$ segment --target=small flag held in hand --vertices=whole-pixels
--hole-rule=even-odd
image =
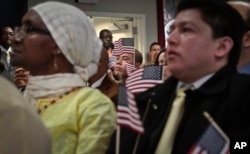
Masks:
[[[208,119],[210,122],[209,126],[208,126],[200,138],[197,142],[197,143],[193,145],[191,149],[189,150],[188,154],[199,154],[203,153],[220,154],[228,154],[230,153],[229,146],[229,139],[227,136],[215,122],[210,115],[206,112],[204,112],[205,117],[208,118]]]
[[[124,53],[134,54],[135,53],[134,44],[134,39],[132,38],[120,38],[119,40],[115,41],[114,45],[113,56],[119,56]]]
[[[118,109],[117,113],[118,115],[118,119],[117,121],[120,126],[122,126],[130,128],[135,131],[141,134],[142,133],[144,132],[144,128],[143,128],[139,113],[138,112],[137,106],[135,101],[134,100],[134,95],[129,92],[123,84],[121,84],[119,85],[118,102]]]
[[[139,69],[132,72],[126,81],[126,85],[128,90],[132,93],[135,94],[143,92],[157,85],[158,84],[163,83],[162,76],[162,72],[163,66],[161,65],[149,65]]]

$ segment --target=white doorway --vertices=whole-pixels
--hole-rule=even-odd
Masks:
[[[134,38],[134,40],[135,48],[139,50],[143,55],[144,62],[146,59],[146,40],[145,15],[139,14],[128,14],[110,13],[90,12],[86,12],[94,26],[97,34],[99,37],[99,32],[103,29],[108,29],[112,31],[113,35],[113,41],[115,41],[119,39],[120,38]]]

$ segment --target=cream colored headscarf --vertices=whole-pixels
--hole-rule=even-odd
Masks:
[[[73,87],[86,86],[86,83],[90,77],[96,73],[102,47],[102,42],[97,36],[93,26],[90,22],[87,16],[79,9],[71,5],[65,3],[59,2],[51,2],[47,2],[41,3],[31,8],[31,9],[38,13],[38,14],[47,27],[58,46],[69,62],[74,66],[75,74],[66,73],[60,74],[55,74],[43,76],[30,76],[28,84],[25,91],[24,96],[31,102],[36,102],[36,100],[42,97],[53,97],[61,95],[69,90]]]
[[[92,75],[96,73],[97,69],[97,65],[99,61],[102,44],[101,40],[97,36],[95,31],[87,16],[85,15],[83,11],[75,7],[65,3],[59,2],[55,2],[49,1],[51,2],[45,2],[37,5],[31,8],[31,9],[36,11],[39,15],[49,30],[52,36],[60,49],[65,56],[74,67],[76,73],[80,74],[81,78],[86,82]]]

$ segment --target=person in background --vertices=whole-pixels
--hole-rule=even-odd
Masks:
[[[149,55],[149,57],[150,59],[148,63],[145,64],[147,65],[151,65],[155,64],[156,58],[159,53],[161,49],[161,47],[159,43],[158,42],[154,42],[150,45],[150,49],[148,53]]]
[[[107,54],[108,52],[109,61],[109,65],[108,74],[111,79],[115,80],[114,77],[114,63],[112,59],[115,58],[112,53],[113,47],[114,49],[113,38],[112,33],[111,31],[107,29],[104,29],[99,32],[99,37],[102,41],[103,42],[103,46],[106,50]]]
[[[231,139],[239,139],[250,138],[250,129],[249,125],[250,119],[250,108],[249,104],[250,100],[250,76],[237,73],[237,66],[241,50],[242,40],[246,27],[239,13],[230,6],[225,1],[209,0],[184,0],[179,2],[177,9],[177,14],[171,28],[171,32],[168,38],[167,57],[168,66],[172,76],[162,84],[136,96],[137,105],[139,109],[145,109],[140,111],[141,117],[145,117],[144,122],[144,134],[138,137],[138,142],[134,147],[136,153],[153,153],[160,154],[164,153],[173,154],[181,154],[188,153],[194,149],[195,145],[207,147],[205,150],[218,150],[217,154],[223,149],[209,149],[209,144],[217,143],[219,137],[224,138],[218,133],[211,133],[210,139],[204,138],[202,143],[199,141],[211,125],[203,114],[206,110],[230,140],[230,144],[235,145]],[[174,110],[177,102],[175,98],[179,91],[187,85],[192,88],[186,90],[182,93],[185,97],[179,111]],[[176,111],[178,119],[173,117],[173,111]],[[170,130],[168,126],[175,128]],[[169,123],[171,119],[174,123]],[[218,137],[217,139],[212,137]]]
[[[161,49],[161,50],[157,56],[156,59],[155,65],[163,65],[163,80],[164,80],[168,79],[171,75],[171,72],[170,72],[168,67],[167,64],[166,52],[166,48],[165,48]]]
[[[114,68],[114,74],[113,74],[115,79],[120,82],[125,83],[126,80],[128,76],[128,74],[127,69],[130,65],[132,69],[135,69],[135,55],[134,40],[131,38],[122,38],[116,41],[115,40],[113,55],[116,56],[116,60]],[[120,46],[121,44],[121,48]]]
[[[12,28],[8,26],[5,26],[1,28],[0,39],[0,73],[6,78],[13,82],[21,92],[25,89],[25,85],[27,84],[28,75],[30,73],[22,68],[18,68],[20,67],[15,68],[11,65],[11,61],[10,54],[12,52],[12,48],[11,46],[13,39],[13,37],[14,33]]]
[[[115,104],[117,104],[118,90],[118,83],[107,74],[108,68],[108,64],[109,60],[108,55],[105,48],[103,48],[101,54],[100,61],[99,59],[98,69],[97,73],[90,78],[88,82],[90,85],[90,87],[99,89],[102,93],[109,97],[113,102]]]
[[[127,70],[128,65],[133,66],[133,69],[138,69],[141,67],[143,59],[141,52],[136,49],[134,49],[133,44],[133,39],[128,38],[122,38],[122,45],[120,54],[117,55],[117,59],[115,67],[115,74],[114,74],[118,81],[122,83],[123,84],[125,84],[127,77],[128,79],[129,74],[128,69]],[[129,129],[121,126],[120,131],[120,149],[119,153],[121,154],[125,154],[132,153],[129,148],[126,148],[132,143],[134,143],[130,141],[134,141],[134,137],[136,137],[135,133]],[[106,152],[106,154],[114,154],[116,150],[116,138],[117,140],[116,133],[118,132],[114,132],[112,136],[111,141],[108,148]],[[116,54],[116,46],[115,47],[114,54]],[[124,43],[124,45],[123,42],[129,42],[128,44]],[[115,45],[117,45],[116,41]],[[125,41],[128,40],[129,39],[129,41]]]
[[[114,78],[118,81],[122,81],[120,82],[125,83],[126,80],[128,76],[127,69],[127,63],[131,65],[135,65],[134,56],[134,54],[130,53],[122,53],[121,55],[117,56],[117,60],[114,68]]]
[[[13,81],[14,69],[11,65],[10,60],[11,62],[10,55],[10,54],[12,51],[11,45],[13,37],[13,29],[11,27],[7,26],[2,26],[0,30],[0,64],[1,62],[3,66],[4,64],[4,69],[0,69],[3,71],[0,71],[0,75],[4,76],[7,79],[11,81]]]
[[[122,42],[121,45],[122,43],[121,51],[118,50],[120,50],[119,46],[118,48],[119,43],[115,43],[116,46],[115,45],[114,53],[117,58],[114,69],[114,77],[117,81],[121,81],[122,83],[126,83],[125,82],[128,77],[129,72],[128,71],[128,67],[132,71],[136,69],[140,68],[140,67],[142,63],[142,55],[138,50],[134,49],[133,39],[131,38],[121,38]],[[116,53],[116,47],[117,47],[118,53],[117,55]]]
[[[99,37],[102,41],[103,43],[103,47],[107,49],[106,50],[108,54],[109,57],[113,56],[112,55],[112,51],[114,47],[113,40],[112,32],[111,31],[107,29],[104,29],[99,32]]]
[[[239,72],[245,74],[250,74],[250,3],[245,1],[228,1],[229,6],[230,5],[238,11],[242,17],[245,22],[245,23],[247,27],[246,31],[243,37],[242,44],[241,52],[238,65],[237,66]]]
[[[102,47],[102,42],[97,36],[93,26],[83,11],[69,4],[49,1],[41,3],[29,9],[22,19],[22,26],[16,30],[13,43],[13,51],[11,55],[13,65],[21,67],[29,71],[28,83],[24,92],[24,96],[29,103],[36,109],[45,125],[50,131],[52,138],[52,154],[76,154],[105,153],[112,134],[116,127],[116,110],[111,100],[98,90],[85,86],[90,77],[96,73]]]
[[[137,69],[141,67],[143,61],[143,57],[141,52],[139,50],[135,49],[135,68]]]
[[[3,154],[51,154],[51,139],[48,131],[43,124],[40,118],[35,111],[31,108],[29,104],[26,103],[24,99],[17,90],[16,87],[4,78],[0,76],[0,119],[0,153]]]

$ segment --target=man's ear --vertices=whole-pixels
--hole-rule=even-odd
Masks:
[[[218,59],[219,58],[223,57],[229,53],[232,48],[234,44],[233,40],[230,37],[226,36],[227,37],[223,37],[216,40],[217,42],[216,51],[215,55]]]
[[[244,34],[242,44],[244,48],[249,48],[250,46],[250,31],[248,31]]]

